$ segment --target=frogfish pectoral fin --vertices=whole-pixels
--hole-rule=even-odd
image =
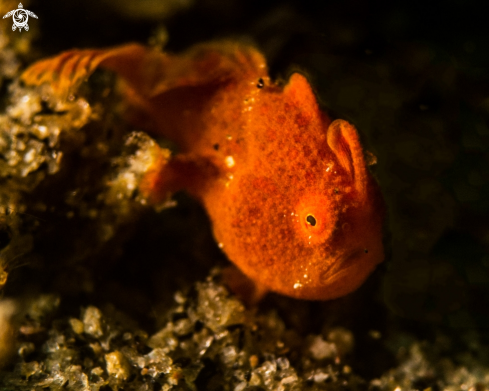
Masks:
[[[340,165],[350,176],[359,195],[366,196],[368,179],[367,174],[365,158],[356,128],[345,120],[338,119],[332,122],[329,126],[327,132],[327,143],[335,155]]]

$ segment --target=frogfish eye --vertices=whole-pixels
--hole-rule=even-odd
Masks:
[[[299,201],[293,213],[292,220],[296,228],[299,235],[301,235],[307,245],[313,245],[323,243],[330,238],[336,226],[337,216],[335,205],[331,203],[331,199],[327,196],[323,195],[309,195]]]
[[[316,226],[316,219],[313,215],[309,214],[306,218],[306,222],[312,226]]]

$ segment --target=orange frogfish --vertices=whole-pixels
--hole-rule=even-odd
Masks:
[[[378,186],[367,168],[367,162],[355,127],[344,120],[332,120],[320,109],[311,85],[302,74],[293,73],[285,85],[274,82],[268,77],[266,62],[262,54],[250,45],[227,41],[200,44],[177,56],[136,44],[107,49],[73,50],[34,64],[24,72],[21,78],[27,85],[49,84],[60,99],[66,99],[98,67],[114,71],[124,84],[124,96],[138,118],[144,118],[151,134],[164,136],[178,144],[179,153],[169,159],[164,159],[149,171],[139,189],[150,201],[159,202],[170,192],[184,189],[203,203],[211,220],[215,237],[222,249],[244,274],[255,283],[259,292],[271,291],[301,299],[323,300],[336,298],[356,290],[384,258],[382,241],[383,203]]]

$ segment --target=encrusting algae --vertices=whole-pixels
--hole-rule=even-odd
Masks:
[[[303,75],[294,73],[285,86],[272,82],[267,73],[265,59],[255,48],[239,43],[225,41],[198,45],[181,55],[172,55],[134,44],[111,49],[70,51],[34,64],[20,78],[27,85],[50,85],[54,96],[63,101],[74,95],[82,82],[98,67],[114,71],[125,83],[123,95],[130,112],[128,116],[133,123],[154,135],[163,135],[177,144],[180,152],[172,157],[156,149],[154,162],[139,182],[139,192],[153,204],[167,200],[169,193],[185,189],[203,203],[211,219],[216,240],[227,255],[255,284],[254,301],[269,290],[297,298],[325,300],[340,297],[355,290],[383,259],[382,233],[383,207],[378,187],[368,170],[366,161],[355,127],[343,120],[332,121],[320,109],[311,87]]]

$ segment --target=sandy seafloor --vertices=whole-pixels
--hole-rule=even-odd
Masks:
[[[478,2],[382,4],[364,1],[327,2],[215,0],[119,1],[42,1],[24,3],[39,19],[29,18],[30,31],[12,32],[10,19],[0,19],[0,286],[0,390],[427,390],[483,390],[489,387],[489,43],[489,32]],[[257,307],[247,308],[221,284],[220,270],[229,264],[212,237],[211,226],[201,206],[185,194],[175,194],[176,206],[158,210],[140,203],[127,178],[138,178],[149,142],[142,133],[125,146],[126,135],[135,130],[122,120],[114,76],[107,72],[96,72],[71,102],[61,108],[41,90],[28,89],[17,82],[20,72],[34,60],[75,47],[103,47],[133,41],[161,46],[176,53],[198,42],[229,37],[254,43],[266,55],[273,79],[285,79],[296,68],[308,75],[324,108],[335,118],[346,118],[358,127],[365,147],[379,159],[372,170],[382,189],[388,212],[385,233],[386,260],[357,292],[330,302],[306,302],[270,294]],[[1,15],[17,7],[16,1],[0,1]],[[171,145],[167,140],[156,140],[162,145]],[[139,165],[133,162],[139,150]]]

